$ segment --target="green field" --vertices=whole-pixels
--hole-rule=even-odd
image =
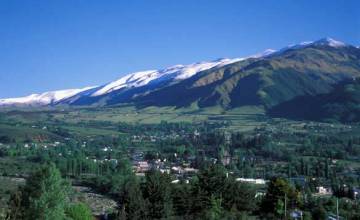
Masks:
[[[184,122],[194,124],[205,122],[214,123],[226,123],[223,129],[234,131],[246,132],[254,130],[256,128],[276,126],[279,129],[295,132],[308,132],[309,129],[302,126],[305,122],[282,119],[274,119],[267,116],[263,108],[256,106],[248,106],[225,111],[221,108],[215,107],[199,109],[192,107],[186,108],[164,107],[151,107],[138,109],[133,106],[118,106],[120,107],[65,109],[44,109],[38,110],[26,109],[13,111],[9,110],[0,112],[0,135],[8,135],[15,138],[22,143],[29,136],[41,139],[49,139],[56,140],[58,136],[44,127],[56,129],[61,128],[74,135],[85,136],[103,135],[107,136],[118,135],[117,128],[117,123],[142,124],[157,124],[164,121],[177,123]],[[313,124],[320,124],[321,127],[329,127],[330,131],[336,129],[338,125],[330,123],[321,123],[313,122]],[[355,125],[349,130],[354,131],[360,131],[359,127]],[[329,131],[322,129],[325,133]],[[345,136],[349,132],[344,132]]]

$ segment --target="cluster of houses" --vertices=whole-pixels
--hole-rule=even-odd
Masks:
[[[150,142],[155,142],[159,140],[171,139],[184,138],[188,136],[188,134],[184,134],[186,133],[184,131],[179,134],[180,133],[175,133],[165,134],[157,136],[155,135],[135,135],[131,136],[131,141],[134,142],[141,142],[145,141]],[[191,134],[191,136],[195,136],[201,134],[196,131],[195,130],[194,134]]]
[[[180,162],[170,162],[166,160],[168,159],[161,159],[145,160],[144,157],[144,153],[140,151],[139,151],[132,153],[131,157],[133,165],[133,169],[137,176],[144,176],[146,172],[152,169],[156,169],[162,173],[172,174],[177,178],[175,179],[179,181],[174,181],[172,182],[176,183],[181,180],[188,180],[198,172],[198,170],[192,167],[190,163]]]

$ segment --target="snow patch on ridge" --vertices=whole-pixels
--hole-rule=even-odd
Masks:
[[[346,44],[340,41],[338,41],[328,37],[329,38],[324,38],[314,42],[314,44],[321,45],[327,45],[333,47],[342,47],[346,46]]]
[[[337,48],[346,46],[346,44],[340,41],[335,40],[329,37],[314,41],[307,41],[297,44],[293,44],[288,46],[281,50],[282,51],[288,49],[299,49],[307,46],[314,45],[326,45],[328,46]]]
[[[158,83],[162,81],[169,80],[175,80],[173,81],[183,80],[189,78],[199,72],[215,67],[219,67],[235,62],[243,60],[243,58],[238,58],[234,59],[220,59],[215,61],[205,62],[201,62],[188,65],[176,65],[160,70],[151,70],[132,73],[125,76],[104,86],[92,94],[93,97],[98,96],[104,95],[117,90],[124,88],[130,88],[143,86],[154,82]]]
[[[232,59],[226,58],[222,58],[212,61],[208,61],[195,63],[187,65],[177,65],[171,66],[167,68],[159,70],[154,70],[142,71],[129,74],[115,81],[109,83],[105,85],[91,95],[93,97],[104,95],[120,89],[131,88],[143,86],[153,83],[157,83],[168,80],[177,81],[183,80],[191,77],[200,72],[216,67],[221,67],[226,65],[244,60],[250,58],[259,58],[267,56],[277,51],[270,49],[268,49],[263,52],[255,55],[243,58],[236,58]]]
[[[260,58],[268,56],[277,52],[277,50],[271,49],[266,49],[266,50],[262,52],[249,57],[250,58]]]
[[[39,94],[33,94],[28,96],[16,98],[0,99],[0,106],[3,105],[47,105],[53,103],[58,102],[62,100],[73,96],[79,93],[90,89],[95,88],[96,87],[84,87],[86,88],[78,89],[60,90],[56,91],[52,91]]]
[[[120,79],[107,84],[100,89],[93,93],[92,96],[98,96],[103,95],[122,88],[129,87],[136,87],[141,86],[146,84],[153,79],[157,78],[157,71],[155,70],[150,70],[146,71],[136,72],[125,76],[121,78]]]

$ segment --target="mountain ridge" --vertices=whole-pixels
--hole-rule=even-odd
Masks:
[[[330,92],[335,84],[345,79],[360,75],[360,51],[354,47],[343,44],[334,46],[333,44],[323,45],[324,40],[313,42],[298,46],[292,46],[280,53],[274,53],[262,59],[250,59],[232,64],[215,70],[205,71],[172,87],[167,88],[139,98],[134,102],[144,106],[158,105],[159,106],[176,105],[176,101],[171,98],[174,96],[184,96],[178,105],[181,107],[188,106],[195,102],[201,107],[205,107],[213,105],[221,105],[224,109],[238,107],[243,105],[260,104],[268,108],[281,102],[289,100],[297,96],[306,95],[313,95]]]
[[[255,57],[257,58],[269,55],[276,50],[268,49],[263,52],[243,58],[235,58],[231,59],[227,58],[221,58],[211,61],[203,61],[186,65],[180,64],[157,70],[150,70],[140,71],[128,74],[116,80],[101,86],[90,86],[78,89],[72,89],[56,90],[22,97],[14,98],[8,98],[0,99],[0,106],[9,105],[45,105],[57,103],[85,92],[90,92],[90,96],[93,97],[101,96],[123,88],[132,87],[138,87],[153,83],[171,80],[182,80],[190,77],[197,73],[217,66],[217,67]],[[70,93],[60,98],[52,98],[48,95],[53,93],[55,97],[58,94],[66,93]],[[33,97],[33,102],[30,101]],[[91,92],[95,89],[97,91]]]
[[[176,65],[159,70],[142,71],[129,74],[105,85],[82,90],[72,95],[53,101],[47,102],[46,106],[115,106],[121,104],[132,104],[139,108],[143,108],[151,106],[172,106],[179,108],[194,106],[201,108],[217,106],[225,110],[246,106],[261,106],[270,113],[271,109],[282,104],[303,96],[313,97],[323,94],[330,94],[341,82],[355,78],[360,77],[360,49],[351,45],[329,38],[324,38],[316,41],[290,45],[279,50],[267,50],[262,53],[247,57],[231,59],[219,59],[212,61],[202,62],[186,65]]]

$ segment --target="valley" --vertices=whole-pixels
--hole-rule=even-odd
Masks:
[[[331,219],[335,214],[347,219],[359,219],[360,173],[360,48],[329,38],[324,38],[317,41],[297,44],[243,58],[221,59],[184,65],[177,65],[162,69],[136,72],[101,86],[47,92],[20,98],[0,99],[0,185],[4,186],[0,193],[0,216],[9,219],[21,219],[23,215],[33,215],[37,204],[29,198],[35,198],[47,205],[48,194],[57,201],[63,214],[79,220],[96,218],[109,219],[205,219],[288,219],[287,216],[300,216],[306,219]]]
[[[233,179],[242,178],[246,181],[260,180],[269,181],[275,176],[281,176],[298,188],[299,198],[310,196],[317,201],[327,202],[333,199],[332,195],[336,195],[343,199],[340,204],[346,203],[351,196],[338,191],[337,184],[349,184],[350,189],[357,190],[356,186],[359,182],[360,162],[360,124],[351,123],[304,121],[268,117],[260,107],[247,107],[225,112],[218,108],[198,109],[185,109],[151,107],[137,110],[134,106],[66,109],[62,108],[28,110],[2,110],[0,114],[1,133],[0,138],[0,174],[5,178],[26,178],[43,163],[51,162],[56,164],[63,176],[70,180],[75,187],[86,187],[100,196],[106,196],[117,203],[116,207],[99,213],[99,208],[92,208],[94,215],[114,215],[124,202],[119,194],[123,189],[123,178],[127,178],[133,172],[141,182],[146,183],[147,172],[152,169],[158,172],[169,173],[169,186],[188,187],[194,187],[191,182],[207,167],[214,163],[224,166]],[[81,195],[76,201],[85,203],[90,207],[101,207],[102,200],[93,200]],[[266,191],[266,186],[249,183],[254,186],[254,193],[261,195]],[[10,194],[16,191],[14,187],[1,191],[1,198],[10,198]],[[255,210],[245,208],[248,218],[256,218]],[[353,216],[347,208],[342,206],[341,215]],[[7,210],[8,204],[4,199],[0,210]],[[319,192],[319,187],[330,190],[331,194]],[[334,212],[334,206],[326,206],[328,213]],[[309,215],[313,210],[300,206]],[[300,207],[293,203],[290,208]],[[260,206],[260,201],[252,201]],[[336,180],[332,178],[335,174]]]
[[[100,1],[68,0],[55,1],[37,0],[0,0],[0,220],[360,220],[360,0],[247,1],[231,0],[212,1],[190,0],[175,1],[163,0]]]

